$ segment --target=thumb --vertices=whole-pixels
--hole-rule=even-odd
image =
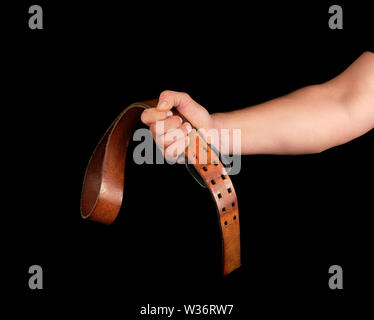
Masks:
[[[186,93],[167,90],[161,93],[160,95],[158,104],[156,108],[160,111],[167,111],[175,107],[181,115],[182,115],[197,129],[210,127],[211,118],[207,110],[195,101]]]

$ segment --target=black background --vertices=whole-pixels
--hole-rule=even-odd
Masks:
[[[129,157],[126,166],[125,198],[118,220],[110,227],[82,220],[79,211],[80,194],[85,167],[96,144],[114,118],[130,103],[156,97],[165,89],[185,91],[212,113],[245,107],[277,97],[307,85],[324,82],[339,74],[365,50],[373,50],[373,15],[364,3],[288,3],[214,2],[202,4],[189,1],[170,4],[163,3],[98,1],[37,1],[19,3],[8,26],[5,67],[10,67],[6,75],[5,95],[10,97],[6,104],[11,112],[9,122],[17,124],[7,133],[11,136],[6,170],[13,177],[8,185],[11,222],[2,224],[7,265],[11,271],[9,296],[19,304],[14,312],[29,310],[29,316],[85,314],[101,314],[108,318],[139,318],[139,307],[148,303],[169,306],[191,303],[206,304],[234,304],[235,317],[243,318],[254,313],[303,316],[311,313],[322,314],[321,308],[333,315],[342,310],[363,310],[371,301],[370,288],[373,284],[371,256],[373,239],[371,219],[373,204],[373,131],[347,144],[316,155],[294,156],[242,156],[242,172],[232,178],[239,200],[242,240],[243,267],[223,279],[220,274],[220,244],[216,214],[210,196],[189,175],[183,166],[157,165],[136,166]],[[31,4],[41,4],[44,12],[44,30],[28,30],[28,9]],[[44,289],[31,291],[28,287],[28,268],[34,264],[42,265],[44,272]],[[328,267],[335,264],[342,265],[344,272],[344,289],[332,291],[328,286]],[[341,4],[344,11],[344,30],[330,30],[328,9],[331,4]]]

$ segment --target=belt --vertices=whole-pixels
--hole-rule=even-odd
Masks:
[[[157,105],[157,99],[134,103],[121,112],[105,133],[96,147],[89,161],[85,174],[81,198],[81,213],[82,217],[105,224],[111,224],[117,217],[122,203],[125,174],[125,164],[128,145],[143,110]],[[223,266],[223,273],[225,276],[241,266],[240,252],[240,230],[238,204],[236,194],[231,180],[214,147],[205,141],[205,139],[194,128],[189,135],[190,143],[184,153],[189,171],[204,185],[208,188],[215,202],[221,230]],[[208,161],[198,161],[204,157]]]

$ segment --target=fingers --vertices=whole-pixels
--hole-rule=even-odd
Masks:
[[[161,111],[165,111],[169,110],[173,107],[179,108],[186,105],[191,104],[189,103],[194,102],[190,96],[186,93],[182,92],[178,92],[169,90],[164,90],[160,95],[158,104],[156,108]]]
[[[162,128],[162,123],[158,122],[160,123],[156,123],[156,129],[151,130],[156,142],[160,149],[162,149],[166,148],[176,141],[187,136],[192,130],[192,126],[187,122],[181,124],[176,128],[171,129],[163,131]],[[157,128],[158,124],[161,129]]]
[[[210,127],[211,123],[211,118],[207,110],[199,104],[192,99],[187,93],[167,90],[161,93],[160,95],[158,104],[156,108],[159,111],[168,111],[174,107],[195,127],[198,129],[202,127]]]
[[[178,162],[182,161],[181,155],[189,144],[189,138],[190,137],[186,136],[175,141],[175,142],[165,149],[164,154],[165,159],[169,162]]]
[[[155,108],[148,108],[150,109],[145,109],[142,113],[141,117],[141,121],[148,126],[157,121],[163,120],[173,115],[172,111],[162,111],[158,110]]]
[[[150,125],[150,129],[154,137],[164,134],[169,131],[179,128],[182,124],[182,120],[181,117],[177,116],[173,116],[165,120],[161,121],[157,121],[153,123]]]
[[[192,128],[190,124],[186,122],[185,122],[178,128],[174,130],[167,132],[164,136],[160,137],[163,140],[159,143],[165,147],[168,147],[173,143],[178,140],[182,138],[185,138],[191,132]]]
[[[171,111],[160,111],[155,108],[150,108],[142,112],[141,118],[142,122],[149,125],[152,134],[158,147],[162,150],[165,155],[166,149],[173,144],[176,143],[171,149],[174,149],[181,145],[184,140],[192,130],[191,124],[187,122],[183,122],[182,118],[178,116],[173,116]]]

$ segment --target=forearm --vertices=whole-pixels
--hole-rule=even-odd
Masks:
[[[373,53],[368,53],[363,55],[341,75],[326,83],[303,88],[283,97],[266,102],[262,104],[231,112],[212,114],[213,126],[218,129],[226,128],[231,129],[237,128],[241,130],[241,154],[295,154],[316,153],[337,145],[345,143],[363,134],[374,127],[374,118]]]
[[[336,99],[329,97],[327,90],[323,85],[317,85],[304,88],[286,96],[272,100],[262,104],[228,113],[213,115],[215,128],[237,128],[241,130],[241,154],[299,154],[319,152],[333,145],[344,143],[349,138],[336,131],[342,126],[349,126],[350,121],[347,113],[341,111],[342,106]]]

